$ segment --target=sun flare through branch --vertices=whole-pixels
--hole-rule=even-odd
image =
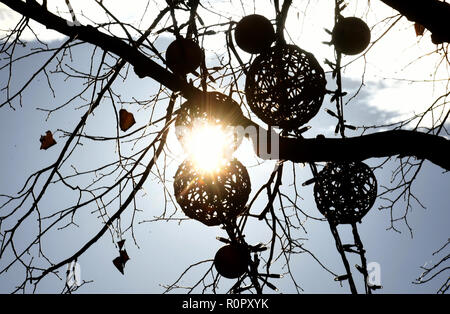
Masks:
[[[204,172],[218,172],[226,163],[231,158],[233,142],[229,139],[233,139],[233,134],[222,126],[218,124],[203,123],[199,123],[186,134],[185,145],[186,151],[196,168]]]

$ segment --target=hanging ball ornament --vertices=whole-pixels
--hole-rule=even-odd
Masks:
[[[181,105],[175,124],[176,130],[176,136],[186,150],[186,139],[188,139],[192,130],[206,124],[210,126],[221,126],[228,136],[227,140],[228,144],[226,145],[233,153],[242,142],[242,136],[236,135],[236,130],[231,126],[237,125],[243,115],[238,103],[228,96],[224,94],[216,92],[209,92],[207,93],[202,93],[190,99]]]
[[[271,23],[268,19],[261,15],[254,14],[246,16],[240,20],[236,26],[235,31],[235,39],[238,46],[244,51],[251,54],[258,54],[263,52],[269,48],[275,39],[275,34],[274,29]]]
[[[370,167],[361,162],[330,162],[321,170],[317,176],[314,188],[314,195],[317,207],[322,214],[331,222],[338,224],[349,224],[359,222],[374,204],[377,194],[377,183],[376,178]]]
[[[258,56],[251,65],[246,78],[245,92],[248,103],[251,109],[261,120],[270,125],[279,127],[288,130],[294,130],[306,123],[318,113],[324,97],[326,83],[324,71],[313,55],[294,45],[276,45],[266,52]]]
[[[248,199],[251,188],[250,180],[247,169],[236,159],[229,161],[219,170],[215,172],[203,172],[195,167],[191,161],[187,160],[180,165],[176,173],[174,183],[174,189],[176,200],[185,214],[189,217],[199,221],[208,226],[213,226],[223,224],[237,217],[242,211]]]
[[[237,278],[243,275],[247,271],[248,267],[249,254],[247,250],[242,245],[236,244],[233,244],[224,246],[218,250],[215,256],[214,260],[214,264],[217,271],[221,276],[231,279]]]
[[[166,51],[166,63],[170,70],[176,74],[185,75],[189,73],[194,71],[201,64],[203,56],[203,52],[197,43],[192,40],[183,38],[178,38],[170,44]]]
[[[360,53],[364,51],[368,46],[370,42],[371,36],[370,30],[366,23],[362,20],[358,18],[354,17],[347,17],[339,20],[336,24],[332,32],[332,43],[334,44],[337,51],[347,55],[355,55]]]

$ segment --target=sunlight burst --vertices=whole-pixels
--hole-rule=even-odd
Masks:
[[[207,172],[218,172],[231,156],[232,149],[229,145],[233,145],[229,138],[234,136],[228,132],[220,125],[214,125],[203,123],[205,124],[198,125],[191,130],[186,138],[186,145],[187,152],[197,168],[202,171]]]

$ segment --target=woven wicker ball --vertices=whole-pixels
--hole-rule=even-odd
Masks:
[[[226,95],[216,92],[210,92],[206,93],[202,93],[200,96],[192,98],[184,103],[182,105],[175,121],[176,133],[177,137],[184,147],[185,138],[191,130],[199,124],[206,123],[213,125],[221,124],[225,128],[236,124],[242,116],[242,112],[237,102]],[[229,134],[231,134],[229,146],[232,151],[236,150],[242,140],[242,137],[234,136],[232,129]]]
[[[174,188],[175,195],[177,202],[185,214],[189,217],[199,221],[208,226],[220,225],[227,222],[241,214],[248,199],[251,187],[250,180],[247,170],[238,160],[235,159],[228,162],[219,172],[209,173],[202,172],[196,169],[194,165],[188,160],[184,161],[179,167],[175,175]]]
[[[361,162],[357,162],[341,163],[333,162],[327,164],[318,174],[316,183],[314,187],[314,195],[317,207],[322,214],[331,222],[338,224],[347,224],[359,222],[374,204],[377,194],[377,185],[376,178],[370,167]]]
[[[256,14],[252,14],[244,17],[240,20],[236,26],[235,33],[235,39],[237,44],[240,48],[246,52],[253,54],[257,54],[263,52],[269,48],[275,39],[275,34],[274,29],[271,23],[268,19],[261,15]]]
[[[203,53],[201,49],[196,42],[189,39],[179,38],[172,42],[169,46],[166,51],[166,63],[170,70],[177,74],[184,75],[193,71],[201,64]]]
[[[335,26],[332,32],[332,41],[335,46],[336,50],[344,54],[351,55],[355,55],[360,53],[364,51],[368,46],[370,42],[371,36],[370,30],[366,23],[360,19],[355,17],[347,17],[340,20]]]
[[[216,254],[214,260],[214,264],[217,271],[221,276],[231,279],[237,278],[243,275],[248,269],[248,265],[249,253],[243,246],[239,245],[226,245],[219,249]]]
[[[314,56],[294,45],[277,45],[257,57],[251,65],[246,78],[245,94],[250,108],[261,120],[270,125],[279,127],[288,130],[294,130],[306,123],[318,113],[324,97],[326,81],[324,72]]]

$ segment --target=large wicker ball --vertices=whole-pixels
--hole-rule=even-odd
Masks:
[[[351,55],[355,55],[360,53],[364,51],[368,46],[370,42],[371,36],[370,30],[366,23],[360,19],[355,17],[346,17],[338,21],[334,28],[332,32],[332,41],[335,46],[336,50],[344,54]]]
[[[201,63],[203,57],[203,53],[201,49],[196,42],[189,39],[179,38],[172,42],[169,46],[166,51],[166,63],[170,70],[177,74],[185,75],[195,70]]]
[[[249,254],[247,250],[243,246],[234,244],[224,246],[218,250],[215,256],[214,260],[214,264],[217,271],[221,276],[231,279],[237,278],[241,276],[248,270],[248,266]]]
[[[232,99],[226,95],[216,92],[209,92],[207,93],[203,93],[196,97],[192,98],[184,103],[182,105],[175,121],[176,135],[179,141],[185,146],[185,137],[189,135],[190,130],[202,124],[216,125],[220,125],[230,133],[229,146],[233,151],[237,148],[242,140],[242,137],[236,135],[231,126],[236,124],[242,116],[242,112],[238,104]]]
[[[347,224],[359,222],[374,204],[377,194],[377,185],[376,178],[370,167],[361,162],[333,162],[327,164],[318,174],[316,183],[314,187],[314,194],[317,207],[322,214],[331,222],[338,224]]]
[[[249,176],[247,170],[238,160],[235,159],[230,161],[223,167],[219,171],[211,173],[198,170],[193,163],[188,160],[184,161],[179,167],[175,175],[174,188],[175,196],[178,203],[183,211],[188,217],[198,220],[208,226],[220,225],[227,222],[241,214],[248,199],[251,187]]]
[[[261,15],[256,14],[252,14],[244,17],[238,23],[235,30],[235,39],[237,44],[240,48],[246,52],[253,54],[261,53],[268,49],[271,45],[275,38],[275,34],[274,29],[271,23],[268,19]]]
[[[257,57],[251,65],[247,75],[245,90],[247,100],[251,109],[261,120],[270,125],[289,130],[294,130],[306,123],[318,113],[324,97],[326,82],[324,72],[315,57],[311,54],[294,45],[277,45]]]

